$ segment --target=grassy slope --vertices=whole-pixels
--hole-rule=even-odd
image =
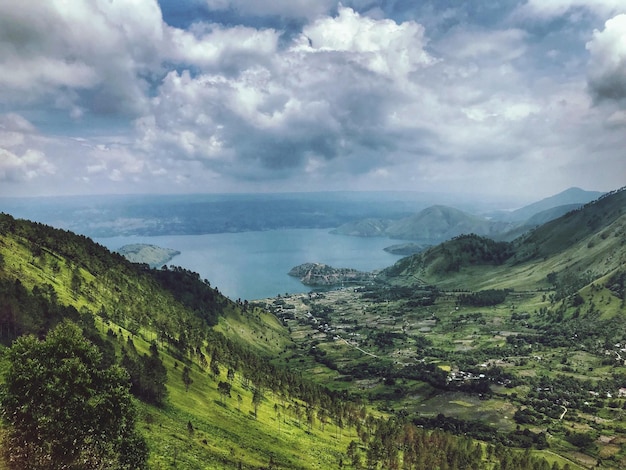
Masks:
[[[186,392],[182,379],[183,364],[165,352],[162,357],[168,370],[168,403],[163,410],[140,403],[140,428],[148,440],[151,450],[151,468],[236,468],[240,462],[246,467],[256,468],[268,465],[270,459],[287,468],[327,468],[335,466],[354,434],[354,430],[346,430],[339,436],[334,425],[327,424],[323,432],[318,422],[310,432],[304,422],[298,423],[289,411],[290,401],[285,401],[269,392],[265,392],[256,420],[253,415],[252,390],[243,386],[241,377],[238,373],[232,383],[231,397],[223,399],[217,391],[218,381],[226,381],[226,371],[222,368],[220,376],[214,378],[197,364],[191,365],[193,383]],[[138,350],[147,349],[149,343],[135,339]],[[187,427],[189,421],[195,432],[190,433]],[[237,398],[238,394],[243,399],[240,403]]]
[[[462,269],[459,274],[438,280],[437,284],[443,287],[454,286],[463,286],[470,289],[477,290],[492,288],[511,288],[517,290],[533,290],[550,287],[547,281],[547,275],[552,272],[561,272],[566,271],[580,274],[588,272],[595,278],[603,277],[626,265],[626,250],[623,249],[626,238],[626,215],[619,218],[608,226],[602,233],[590,235],[573,244],[565,249],[545,258],[531,260],[518,264],[512,264],[508,263],[501,266],[475,266]]]
[[[289,400],[280,399],[267,392],[255,419],[251,414],[252,390],[243,388],[239,374],[233,382],[232,397],[223,404],[216,385],[221,380],[226,380],[226,371],[222,368],[221,377],[213,378],[197,363],[185,358],[192,371],[193,384],[186,392],[181,376],[183,363],[161,347],[161,355],[168,370],[168,386],[169,395],[166,406],[162,409],[138,403],[140,411],[139,426],[149,443],[151,468],[237,468],[240,463],[246,468],[257,468],[268,465],[271,458],[284,468],[328,468],[335,465],[355,432],[346,429],[339,436],[334,425],[327,424],[323,432],[319,422],[309,431],[304,422],[298,423],[287,409],[294,404]],[[49,284],[53,286],[61,303],[96,312],[102,305],[111,310],[122,299],[131,296],[138,303],[146,302],[145,307],[160,308],[164,313],[180,307],[170,295],[159,290],[148,280],[127,276],[117,288],[100,283],[100,278],[81,266],[82,287],[78,293],[70,289],[72,275],[78,267],[46,249],[37,258],[32,255],[29,242],[14,236],[0,236],[0,253],[4,260],[4,269],[0,274],[5,277],[18,278],[28,288],[42,284]],[[229,303],[216,329],[233,339],[256,347],[258,352],[274,355],[289,342],[288,334],[280,325],[274,316],[256,311],[252,314],[243,314],[241,309]],[[149,342],[156,337],[154,332],[141,329],[133,339],[139,353],[147,353]],[[117,349],[130,334],[123,326],[98,320],[97,324],[103,333],[110,327],[119,337]],[[193,434],[188,433],[187,422],[192,423],[195,430]],[[240,407],[236,395],[242,396]],[[277,412],[282,415],[279,423]]]

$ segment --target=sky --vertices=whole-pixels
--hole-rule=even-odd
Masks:
[[[67,0],[0,0],[0,196],[34,196],[148,193],[198,193],[392,190],[527,197],[537,200],[574,186],[602,192],[626,186],[626,2],[622,0],[343,0]]]

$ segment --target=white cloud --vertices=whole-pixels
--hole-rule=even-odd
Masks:
[[[191,31],[168,27],[167,34],[169,43],[165,47],[170,50],[165,53],[168,58],[177,62],[203,68],[231,68],[239,70],[249,65],[248,57],[254,60],[258,60],[263,56],[269,56],[276,51],[279,37],[279,33],[271,29],[260,30],[253,28],[241,26],[236,26],[227,28],[216,24],[195,24]]]
[[[402,100],[411,74],[436,62],[425,50],[423,28],[415,22],[396,23],[390,20],[375,20],[361,16],[348,8],[341,8],[337,16],[321,18],[306,27],[290,48],[278,48],[274,31],[255,32],[241,28],[230,32],[253,38],[249,43],[259,45],[248,49],[248,60],[236,76],[214,67],[194,76],[188,72],[170,72],[159,88],[159,93],[152,101],[152,112],[137,121],[137,128],[142,136],[140,147],[144,152],[158,155],[173,154],[192,160],[204,161],[207,168],[229,175],[250,179],[285,177],[301,171],[313,177],[321,172],[344,171],[369,171],[381,149],[392,144],[387,132],[388,121],[394,105]],[[211,38],[210,34],[193,38],[199,50]],[[211,52],[211,61],[219,62]],[[218,37],[225,31],[217,30]],[[352,160],[357,166],[347,165]]]
[[[18,114],[11,113],[0,116],[0,182],[18,181],[26,181],[35,179],[41,176],[54,174],[56,170],[55,166],[47,159],[38,142],[36,129],[31,123]]]
[[[588,20],[574,23],[576,14],[617,12],[623,2],[528,1],[522,9],[534,19],[568,15],[567,26],[539,38],[535,29],[509,15],[495,26],[486,21],[475,22],[466,10],[442,12],[431,4],[430,14],[442,14],[438,25],[448,33],[429,35],[417,18],[403,21],[385,18],[385,12],[395,10],[399,17],[410,18],[412,9],[364,0],[346,2],[369,12],[363,14],[332,1],[283,1],[207,0],[207,7],[223,12],[191,19],[193,25],[183,30],[164,23],[157,1],[76,0],[70,10],[61,0],[42,2],[26,0],[18,7],[0,3],[0,110],[15,111],[0,118],[2,180],[41,183],[41,188],[65,187],[67,179],[77,182],[70,190],[85,191],[87,182],[103,192],[149,191],[292,190],[328,188],[443,189],[475,177],[477,186],[506,189],[506,181],[538,179],[547,183],[550,177],[573,180],[603,171],[614,179],[603,184],[614,187],[617,148],[624,148],[622,105],[605,106],[625,98],[624,15],[616,16],[594,34]],[[61,136],[38,130],[21,116],[57,123],[59,109],[66,115],[54,128]],[[245,25],[215,23],[221,16],[246,19]],[[579,40],[588,41],[589,66],[584,77],[585,51]],[[81,133],[82,122],[106,124]],[[589,90],[597,100],[602,106],[592,106]],[[3,193],[18,188],[3,184]],[[587,163],[594,154],[595,166]]]
[[[536,80],[527,72],[528,34],[519,29],[456,28],[429,51],[423,27],[414,21],[399,23],[362,16],[347,8],[340,8],[336,17],[320,17],[305,27],[290,47],[278,47],[274,30],[260,32],[259,48],[246,48],[246,60],[235,74],[220,65],[219,52],[208,54],[201,73],[169,72],[151,103],[151,112],[136,122],[141,152],[159,161],[159,168],[174,168],[168,158],[184,159],[202,166],[204,173],[234,182],[282,181],[286,188],[291,178],[297,179],[299,189],[320,184],[344,188],[347,180],[355,187],[406,187],[415,184],[431,189],[466,178],[474,167],[486,188],[494,177],[491,166],[497,167],[504,181],[517,177],[525,166],[529,178],[545,179],[548,167],[565,175],[575,156],[582,159],[598,142],[592,139],[579,140],[600,116],[589,117],[589,101],[585,92],[584,77],[571,77],[569,83],[547,77]],[[192,41],[199,51],[214,33],[213,47],[219,50],[220,36],[229,34],[255,37],[254,29],[246,28],[230,31],[208,28],[206,34],[195,34]],[[182,174],[191,185],[196,174]]]
[[[626,13],[606,21],[604,31],[594,31],[592,40],[586,44],[590,54],[589,68],[588,73],[589,86],[593,96],[598,100],[626,100]]]
[[[530,0],[520,8],[523,12],[530,15],[548,19],[551,18],[564,15],[578,9],[583,9],[604,17],[611,16],[618,12],[626,11],[626,6],[622,0]]]
[[[17,151],[13,152],[7,148],[3,148],[0,143],[0,182],[5,182],[9,181],[16,182],[32,180],[42,176],[54,174],[56,169],[46,158],[43,152],[35,149],[28,148],[22,152]]]
[[[388,19],[377,20],[362,16],[351,9],[340,7],[337,18],[326,17],[321,18],[311,25],[304,28],[299,49],[305,51],[346,53],[346,59],[354,61],[375,73],[396,78],[403,77],[421,67],[430,65],[435,61],[424,49],[425,43],[423,26],[415,22],[405,22],[400,24]]]
[[[145,101],[146,81],[140,76],[153,73],[160,67],[161,60],[158,49],[162,41],[164,24],[156,1],[111,2],[106,0],[91,1],[84,0],[72,2],[71,7],[61,0],[40,1],[24,0],[17,5],[11,2],[0,2],[0,98],[4,102],[20,103],[48,99],[62,104],[76,116],[80,115],[78,103],[95,111],[106,112],[121,110],[134,111],[140,109]]]

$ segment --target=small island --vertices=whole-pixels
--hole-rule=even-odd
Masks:
[[[423,251],[431,245],[423,244],[425,245],[414,243],[403,243],[394,245],[384,248],[384,251],[396,255],[405,256],[409,256]]]
[[[130,244],[121,247],[116,251],[130,261],[134,263],[148,264],[152,268],[158,268],[167,263],[176,256],[180,254],[180,251],[148,244]]]
[[[374,279],[375,274],[370,272],[364,272],[349,268],[335,268],[325,264],[317,263],[305,263],[291,269],[288,274],[299,279],[304,285],[315,287],[329,287],[338,286],[346,284],[356,284],[370,281]]]

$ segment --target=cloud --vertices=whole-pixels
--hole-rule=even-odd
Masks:
[[[32,149],[28,149],[23,153],[14,153],[4,148],[0,147],[0,181],[28,181],[47,174],[54,174],[55,168],[46,159],[44,154],[40,151]]]
[[[0,99],[5,103],[41,102],[48,100],[69,110],[76,116],[81,115],[80,108],[85,108],[98,113],[121,112],[135,112],[145,104],[148,82],[145,78],[159,69],[161,61],[158,49],[162,41],[164,25],[157,1],[138,2],[76,1],[69,7],[60,0],[41,2],[34,0],[20,1],[19,7],[9,2],[0,2]]]
[[[624,26],[621,1],[529,1],[519,10],[508,0],[473,8],[450,1],[413,5],[406,2],[348,1],[291,1],[199,0],[190,11],[182,2],[171,7],[185,18],[163,17],[157,1],[76,0],[70,10],[60,0],[43,3],[27,0],[18,6],[0,4],[0,112],[0,134],[2,191],[142,192],[355,189],[455,190],[471,179],[473,187],[523,191],[529,184],[589,186],[592,176],[598,189],[622,186],[622,155],[615,149],[624,147]],[[593,32],[607,17],[614,16],[602,29]]]
[[[334,160],[359,160],[359,165],[349,167],[349,171],[367,172],[377,161],[381,151],[395,146],[387,125],[395,104],[402,101],[409,75],[436,62],[424,49],[425,42],[422,26],[413,22],[398,23],[388,20],[375,20],[361,16],[350,9],[341,8],[337,16],[321,18],[306,27],[288,48],[279,48],[275,32],[240,28],[230,34],[240,34],[241,43],[255,45],[246,50],[248,61],[235,75],[222,68],[205,66],[206,72],[194,75],[187,71],[168,73],[152,102],[152,112],[137,121],[137,129],[142,134],[141,147],[145,153],[176,154],[188,159],[203,162],[208,168],[228,175],[251,180],[282,178],[303,171],[310,173],[343,169],[343,164]],[[212,33],[195,38],[201,50],[205,40],[215,44]],[[218,29],[215,34],[223,35],[224,31]]]
[[[493,30],[453,28],[437,47],[444,51],[448,57],[461,61],[474,60],[491,61],[506,63],[521,57],[527,50],[525,42],[528,34],[519,29]]]
[[[0,115],[0,182],[15,182],[32,180],[41,176],[54,174],[56,169],[54,165],[50,163],[43,152],[38,147],[35,136],[36,130],[33,125],[21,116],[14,113]]]
[[[602,31],[594,31],[592,39],[586,44],[590,55],[588,73],[588,81],[590,92],[596,101],[622,101],[626,103],[626,14],[621,14],[607,21]]]
[[[227,28],[217,24],[195,23],[189,31],[168,27],[166,33],[168,40],[164,54],[167,58],[179,64],[189,66],[203,70],[219,70],[230,73],[235,74],[265,57],[267,63],[267,58],[277,50],[279,35],[277,31],[270,29],[258,29],[241,26],[236,26]]]
[[[377,74],[392,77],[404,77],[421,66],[431,65],[435,60],[424,50],[424,28],[414,21],[399,24],[389,19],[377,20],[362,16],[350,8],[340,8],[337,17],[324,17],[303,29],[299,50],[321,52],[347,53],[346,58],[355,61],[360,65]]]

